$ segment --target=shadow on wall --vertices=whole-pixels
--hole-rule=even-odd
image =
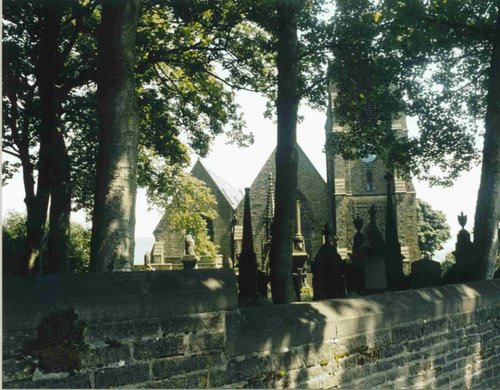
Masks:
[[[358,388],[387,387],[391,388],[412,387],[470,387],[499,385],[500,378],[495,378],[494,365],[498,364],[499,316],[499,294],[500,280],[409,291],[392,292],[351,299],[340,299],[308,303],[297,303],[289,305],[246,308],[230,314],[226,321],[227,327],[226,353],[229,359],[226,382],[233,387],[329,388],[333,387]]]
[[[137,388],[274,387],[294,388],[451,387],[492,387],[500,383],[499,357],[500,353],[500,280],[496,280],[408,291],[391,292],[362,297],[238,309],[235,274],[232,270],[180,271],[65,275],[24,278],[4,276],[3,387],[37,388],[108,387],[132,386]],[[36,329],[50,312],[73,309],[79,320],[85,323],[85,342],[89,348],[82,355],[80,370],[72,373],[46,373],[38,362],[23,354],[23,345],[37,337]]]

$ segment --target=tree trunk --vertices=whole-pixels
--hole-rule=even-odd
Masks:
[[[296,148],[296,132],[298,101],[297,83],[298,75],[297,65],[298,51],[297,25],[296,20],[298,7],[295,1],[278,1],[278,55],[277,59],[278,79],[277,113],[278,121],[278,135],[276,155],[276,177],[275,210],[270,255],[270,269],[272,296],[274,304],[281,304],[291,302],[296,299],[292,279],[292,258],[295,208],[297,196],[297,174],[298,156]]]
[[[489,81],[487,97],[487,109],[485,121],[485,129],[481,178],[476,207],[474,226],[474,242],[478,255],[478,279],[491,279],[497,266],[498,246],[498,232],[500,216],[500,91],[500,14],[496,22],[491,63],[489,73]]]
[[[125,1],[107,0],[103,5],[101,27],[98,45],[98,86],[99,146],[97,158],[97,171],[91,245],[90,270],[96,272],[131,270],[134,252],[135,205],[137,180],[137,165],[139,122],[134,80],[135,52],[135,40],[139,9],[139,0],[129,0]]]
[[[54,4],[46,3],[40,7],[40,17],[41,29],[38,62],[35,71],[38,84],[40,99],[40,142],[37,193],[34,197],[32,189],[26,191],[27,219],[26,225],[27,229],[27,242],[24,262],[27,272],[33,272],[36,258],[40,255],[45,222],[46,221],[48,204],[52,182],[51,174],[52,154],[52,143],[53,135],[57,130],[57,109],[55,84],[56,80],[56,71],[55,62],[57,57],[61,15]],[[29,177],[25,177],[25,188],[28,189],[32,184]]]
[[[46,272],[53,273],[62,273],[68,271],[68,259],[70,232],[71,199],[70,176],[70,163],[63,135],[54,127],[51,142],[51,171],[52,183],[51,198],[49,216],[49,226],[47,251]]]

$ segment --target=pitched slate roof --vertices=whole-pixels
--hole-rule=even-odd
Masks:
[[[204,166],[200,159],[195,163],[195,166],[199,164],[206,172],[210,177],[223,195],[227,200],[233,209],[234,211],[240,202],[244,195],[244,192],[240,189],[234,187],[216,174],[211,171]],[[194,170],[194,166],[193,168],[192,172]]]

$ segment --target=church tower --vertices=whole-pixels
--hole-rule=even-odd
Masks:
[[[356,230],[353,224],[353,219],[358,216],[364,220],[364,227],[368,225],[369,217],[368,211],[373,204],[377,207],[377,225],[385,237],[385,229],[387,194],[387,181],[383,178],[389,171],[382,159],[375,155],[369,155],[364,158],[353,160],[346,160],[341,155],[332,153],[327,151],[327,183],[329,195],[329,222],[338,238],[338,251],[343,258],[347,258],[352,249],[352,243]],[[411,181],[400,178],[394,171],[394,193],[397,215],[398,234],[401,247],[401,252],[404,257],[404,271],[407,275],[410,270],[410,264],[420,258],[420,252],[418,248],[418,233],[416,195],[414,187]],[[335,93],[331,92],[327,121],[325,127],[327,141],[335,133],[349,131],[337,123],[333,112]],[[404,115],[393,121],[392,129],[401,136],[406,137],[408,132],[406,124],[406,119]]]

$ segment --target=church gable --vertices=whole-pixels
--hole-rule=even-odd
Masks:
[[[298,199],[301,205],[302,217],[302,228],[305,239],[306,249],[309,254],[315,254],[321,243],[321,227],[327,222],[328,218],[327,188],[326,183],[302,149],[297,144],[298,160]],[[266,205],[267,193],[269,186],[269,174],[271,173],[275,179],[276,174],[275,159],[276,151],[274,150],[251,185],[251,199],[252,225],[254,233],[254,237],[255,251],[259,257],[262,251],[262,243],[264,239],[264,218]],[[241,202],[236,212],[239,219],[239,223],[242,224],[243,210],[243,202]]]
[[[198,159],[191,172],[192,176],[202,181],[209,188],[216,199],[215,211],[217,212],[217,217],[212,221],[208,221],[208,233],[213,241],[219,248],[219,253],[226,257],[231,257],[231,221],[236,207],[243,195],[242,191],[236,189],[219,177],[211,172]],[[167,259],[173,257],[179,257],[184,255],[184,236],[169,229],[169,217],[170,205],[165,211],[165,213],[154,231],[155,241],[155,245],[153,248],[153,256],[155,252],[157,258]]]
[[[233,210],[235,210],[242,199],[244,194],[241,190],[235,188],[214,173],[210,171],[198,160],[193,167],[191,173],[194,177],[204,182],[212,192],[216,198],[218,204],[228,206]]]

